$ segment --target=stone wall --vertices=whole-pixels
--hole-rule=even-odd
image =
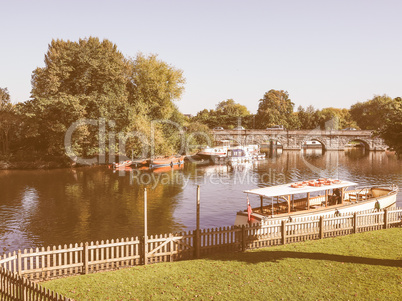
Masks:
[[[311,130],[239,130],[225,130],[223,131],[213,131],[213,135],[215,142],[226,140],[234,141],[241,145],[250,144],[260,144],[268,143],[273,140],[279,142],[282,146],[284,150],[300,150],[305,141],[314,140],[319,141],[323,146],[325,150],[344,150],[345,146],[351,141],[359,141],[363,143],[366,149],[383,151],[387,149],[388,147],[381,138],[372,136],[372,131],[351,131],[335,130],[331,131]]]

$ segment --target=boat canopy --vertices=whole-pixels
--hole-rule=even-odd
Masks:
[[[322,185],[318,187],[308,185],[301,187],[297,187],[295,188],[291,185],[295,183],[290,183],[282,185],[261,188],[242,191],[245,193],[258,195],[264,197],[272,197],[290,195],[306,193],[321,191],[324,191],[329,189],[333,189],[349,187],[358,185],[357,183],[346,181],[339,181],[339,183],[332,183],[329,185]],[[307,182],[317,181],[316,180],[304,181]]]

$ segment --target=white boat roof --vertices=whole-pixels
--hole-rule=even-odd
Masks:
[[[245,193],[253,194],[265,197],[271,197],[297,194],[313,192],[319,191],[323,191],[329,189],[333,189],[359,185],[357,183],[346,181],[341,180],[341,182],[337,184],[325,185],[320,186],[322,187],[316,187],[307,185],[303,187],[294,188],[290,185],[295,183],[290,183],[282,185],[260,188],[249,190],[242,191]],[[314,179],[309,181],[315,181]]]

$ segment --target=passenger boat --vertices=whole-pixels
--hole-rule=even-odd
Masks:
[[[258,145],[249,145],[245,146],[241,146],[228,149],[227,156],[227,160],[229,165],[235,165],[241,163],[245,163],[252,162],[257,160],[261,160],[265,159],[265,154],[260,153]]]
[[[223,158],[227,156],[228,147],[207,147],[198,152],[197,154],[200,158],[213,161],[217,158]]]
[[[249,204],[249,195],[255,195],[259,197],[259,206],[252,208],[250,204],[246,210],[240,211],[236,215],[235,225],[242,225],[250,223],[260,223],[264,221],[275,220],[286,220],[295,221],[302,218],[311,217],[317,217],[329,215],[339,215],[345,213],[351,213],[372,210],[378,210],[395,206],[398,189],[397,185],[381,185],[371,186],[349,189],[350,187],[357,186],[357,183],[341,180],[325,179],[321,179],[305,181],[243,191],[247,194],[247,200]]]
[[[167,166],[171,166],[172,168],[175,164],[176,165],[184,164],[184,156],[178,155],[174,156],[172,156],[158,157],[153,159],[149,159],[147,160],[147,164],[149,168],[157,168]]]
[[[227,157],[227,153],[228,149],[230,146],[230,141],[228,140],[221,140],[223,141],[219,141],[217,146],[213,147],[208,146],[197,153],[197,156],[201,158],[202,159],[209,160],[213,161],[220,160]]]
[[[251,162],[252,160],[253,159],[251,154],[247,148],[239,147],[235,147],[237,148],[232,148],[228,150],[227,155],[228,164],[231,165],[235,165],[235,164]]]

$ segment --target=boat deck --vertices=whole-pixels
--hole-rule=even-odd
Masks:
[[[325,206],[325,196],[318,196],[309,198],[309,202],[308,201],[307,197],[298,199],[290,202],[290,213],[299,213],[297,212],[306,213],[307,211],[320,210],[335,209],[346,205],[353,204],[366,200],[374,196],[367,190],[362,191],[362,190],[357,189],[345,192],[343,203],[337,203],[337,197],[330,195],[328,197],[327,206]],[[274,199],[274,203],[252,208],[253,213],[262,214],[260,215],[268,216],[285,214],[289,213],[288,203],[283,198],[279,198],[275,200]],[[309,203],[309,209],[307,205]]]

